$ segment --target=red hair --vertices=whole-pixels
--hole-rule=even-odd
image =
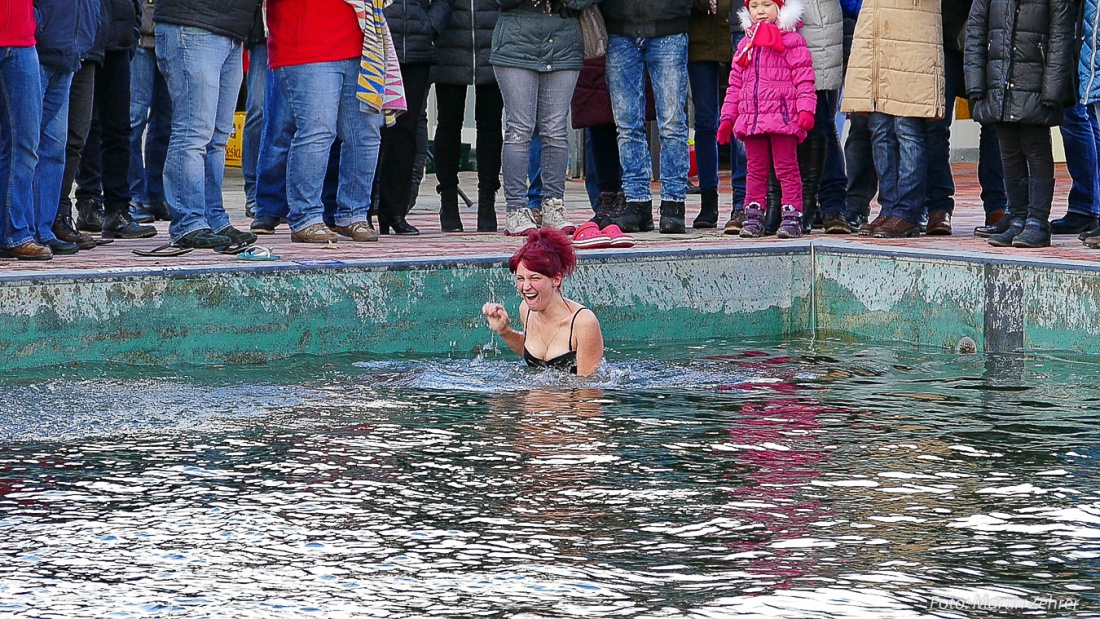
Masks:
[[[572,273],[576,265],[576,256],[571,241],[558,230],[550,229],[537,229],[528,234],[525,244],[510,258],[508,265],[511,272],[515,273],[521,263],[528,269],[548,277],[563,277]]]

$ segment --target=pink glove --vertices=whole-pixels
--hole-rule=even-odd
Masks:
[[[733,133],[734,125],[734,121],[730,119],[726,119],[721,121],[717,131],[717,139],[718,143],[724,145],[729,143]]]
[[[797,124],[799,128],[807,132],[811,131],[814,127],[815,123],[815,119],[812,113],[805,111],[800,111],[798,117]]]

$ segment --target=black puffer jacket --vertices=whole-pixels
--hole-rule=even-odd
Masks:
[[[241,42],[245,41],[252,27],[256,13],[260,8],[261,0],[157,0],[154,15],[155,22],[200,28]]]
[[[984,123],[1006,122],[1053,126],[1062,123],[1064,105],[1073,103],[1072,67],[1075,9],[1071,0],[975,0],[968,20],[965,53],[965,70],[967,94],[970,99],[979,99],[973,109],[974,120]]]
[[[603,0],[599,5],[605,19],[608,33],[634,38],[647,38],[688,33],[693,0]]]
[[[391,32],[399,61],[403,64],[408,63],[436,62],[434,42],[436,37],[446,29],[449,24],[454,0],[394,0],[390,6],[383,10]]]
[[[489,62],[493,32],[499,12],[495,0],[455,0],[449,24],[436,41],[437,64],[432,68],[432,82],[454,85],[481,85],[495,83],[494,71]]]
[[[132,49],[138,36],[138,30],[140,23],[140,8],[136,0],[101,0],[100,5],[101,16],[100,25],[92,50],[85,56],[86,60],[101,63],[104,59],[104,51],[122,51]]]

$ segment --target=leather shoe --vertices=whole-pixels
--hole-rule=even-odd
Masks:
[[[886,222],[888,218],[882,212],[872,221],[862,224],[857,231],[860,236],[872,236],[877,228]]]
[[[920,228],[919,224],[909,222],[899,217],[891,216],[886,219],[883,223],[875,228],[873,233],[873,237],[878,238],[908,238],[920,236]]]
[[[270,235],[274,234],[277,227],[280,222],[279,217],[261,216],[260,217],[256,217],[250,225],[250,231],[258,235]]]
[[[140,224],[145,224],[154,223],[156,219],[155,215],[144,206],[133,201],[130,205],[129,210],[130,216],[132,220]]]
[[[395,235],[419,235],[419,230],[407,222],[403,216],[398,215],[391,219],[379,212],[378,217],[378,232],[381,234],[389,234],[391,227]]]
[[[57,239],[53,239],[40,244],[48,247],[53,255],[72,255],[78,253],[80,248],[77,244]]]
[[[52,232],[55,237],[63,241],[76,244],[80,250],[85,250],[96,248],[95,240],[92,236],[76,231],[70,216],[59,216],[55,221],[52,227]]]
[[[849,223],[842,212],[831,212],[823,215],[823,226],[825,234],[852,234],[852,229]]]
[[[999,222],[1006,214],[1005,209],[997,209],[987,213],[985,217],[985,227],[992,226]]]
[[[77,215],[76,226],[78,230],[90,232],[101,232],[105,217],[104,204],[101,198],[87,198],[76,201]]]
[[[926,234],[932,236],[949,236],[952,234],[951,217],[951,213],[944,211],[933,211],[929,216],[926,228]]]
[[[1098,219],[1090,215],[1086,215],[1070,212],[1063,217],[1050,222],[1050,234],[1054,235],[1067,234],[1078,234],[1096,228],[1098,224]]]
[[[130,219],[128,211],[119,211],[108,214],[103,222],[102,233],[103,238],[116,238],[127,239],[150,238],[158,235],[155,227],[147,225],[141,225]]]
[[[0,257],[13,258],[20,260],[48,260],[52,259],[53,255],[50,249],[33,241],[29,241],[14,248],[8,248],[0,249]]]

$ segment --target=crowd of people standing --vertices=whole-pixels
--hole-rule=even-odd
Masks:
[[[573,233],[564,203],[570,121],[586,135],[588,183],[596,232],[684,234],[688,191],[701,195],[695,229],[719,226],[719,143],[731,142],[733,195],[725,234],[800,236],[819,226],[828,234],[861,234],[885,238],[952,234],[953,183],[949,143],[955,99],[965,98],[981,128],[979,176],[987,224],[973,231],[998,246],[1045,247],[1053,234],[1079,233],[1086,246],[1100,247],[1100,134],[1096,106],[1100,99],[1100,15],[1096,0],[347,0],[0,0],[0,253],[20,259],[50,259],[116,240],[157,236],[156,220],[169,221],[170,249],[243,248],[286,223],[295,242],[373,241],[381,234],[418,235],[405,216],[416,198],[426,152],[426,106],[433,90],[438,110],[433,149],[442,232],[463,232],[458,175],[466,98],[475,97],[478,232],[496,232],[498,192],[503,189],[504,233],[525,236],[542,227]],[[242,164],[250,228],[234,228],[222,202],[225,154],[243,82],[247,84]],[[1051,221],[1055,181],[1050,129],[1060,125],[1073,184],[1066,215]],[[606,29],[606,54],[587,58],[582,16],[596,10]],[[651,193],[653,171],[647,130],[653,120],[660,149],[658,202]],[[689,90],[699,186],[689,184]],[[847,140],[841,145],[837,112],[848,114]],[[877,195],[881,211],[871,219],[870,201]]]

